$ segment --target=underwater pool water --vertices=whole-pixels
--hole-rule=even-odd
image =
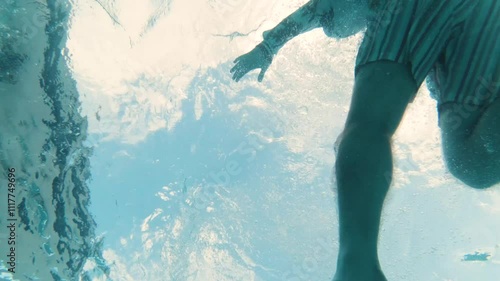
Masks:
[[[297,37],[280,50],[262,83],[257,83],[257,70],[235,84],[229,72],[236,57],[250,50],[263,39],[261,35],[307,1],[246,0],[146,0],[76,0],[6,1],[0,5],[0,117],[0,162],[2,166],[0,214],[0,280],[63,280],[238,281],[331,280],[335,271],[338,246],[336,197],[332,169],[335,159],[333,145],[344,124],[352,93],[354,60],[363,34],[340,40],[329,38],[319,29]],[[467,187],[444,169],[435,102],[424,85],[409,108],[393,142],[395,167],[393,183],[385,206],[380,239],[380,260],[388,280],[433,281],[495,280],[500,274],[500,191],[496,188],[481,192]],[[15,274],[11,274],[10,239],[15,232]],[[16,187],[10,191],[7,187],[10,178],[15,178]],[[9,194],[15,195],[15,204],[8,201]],[[11,231],[8,227],[12,221],[17,226]]]

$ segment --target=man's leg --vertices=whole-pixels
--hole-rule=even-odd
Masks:
[[[497,98],[493,103],[486,108],[476,108],[472,106],[468,106],[453,104],[447,104],[442,107],[440,116],[440,125],[442,132],[443,148],[443,152],[448,169],[454,176],[469,186],[479,189],[484,189],[492,186],[500,182],[500,98]]]
[[[410,72],[405,65],[387,61],[379,61],[364,65],[359,70],[356,76],[350,111],[339,144],[336,165],[336,174],[338,187],[339,229],[340,245],[337,269],[334,281],[379,281],[386,280],[380,268],[377,251],[377,243],[380,219],[383,203],[391,181],[392,173],[391,138],[398,126],[407,106],[417,89]]]
[[[439,99],[440,105],[440,125],[442,132],[443,150],[447,166],[452,174],[469,186],[480,189],[484,189],[500,182],[500,42],[497,37],[500,32],[500,25],[498,19],[500,12],[500,1],[487,0],[489,1],[459,1],[468,5],[473,5],[472,9],[456,9],[456,11],[469,11],[468,17],[458,16],[454,18],[467,18],[462,24],[463,28],[447,46],[445,59],[439,61],[442,66],[441,79],[443,96]]]

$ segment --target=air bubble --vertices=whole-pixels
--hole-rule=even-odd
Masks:
[[[308,107],[304,106],[301,106],[298,110],[299,114],[303,115],[307,115],[308,113]]]

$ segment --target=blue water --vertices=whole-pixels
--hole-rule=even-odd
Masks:
[[[83,144],[87,136],[87,122],[78,112],[80,104],[75,84],[67,68],[62,52],[67,34],[68,6],[57,1],[49,1],[45,3],[14,1],[9,1],[2,8],[3,29],[2,38],[2,116],[1,161],[3,174],[12,169],[16,183],[14,190],[9,190],[9,198],[15,198],[15,216],[17,227],[9,232],[10,237],[16,236],[15,244],[2,239],[2,253],[16,254],[17,258],[9,257],[8,271],[21,280],[38,277],[42,280],[65,280],[79,276],[85,263],[92,257],[99,258],[100,254],[95,238],[96,223],[88,211],[90,193],[87,181],[90,177],[90,164],[89,159],[93,149]],[[2,199],[2,225],[7,225],[7,193]]]
[[[235,57],[252,49],[261,39],[261,34],[306,1],[255,0],[185,1],[120,1],[49,0],[36,2],[24,0],[0,4],[0,96],[0,160],[3,176],[10,167],[16,168],[17,247],[16,274],[9,274],[7,235],[3,231],[7,224],[7,200],[0,201],[0,280],[200,280],[234,281],[330,280],[335,272],[338,244],[335,184],[330,173],[335,160],[333,145],[343,127],[350,99],[353,63],[361,35],[339,41],[325,37],[321,31],[313,31],[291,41],[278,53],[263,83],[256,83],[257,73],[250,74],[239,83],[231,82],[229,70]],[[408,111],[394,141],[395,179],[385,207],[380,242],[381,263],[389,280],[494,280],[500,273],[500,193],[497,188],[482,193],[469,189],[444,170],[434,101],[424,87]],[[1,187],[1,198],[7,198],[7,191]],[[1,186],[8,184],[2,175]]]

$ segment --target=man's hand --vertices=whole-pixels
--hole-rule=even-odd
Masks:
[[[272,62],[273,55],[268,48],[265,47],[263,42],[257,46],[253,50],[235,59],[234,63],[236,64],[230,71],[233,75],[232,79],[237,82],[245,75],[249,72],[254,69],[260,68],[261,71],[258,77],[258,81],[262,82],[265,73],[269,67]]]

